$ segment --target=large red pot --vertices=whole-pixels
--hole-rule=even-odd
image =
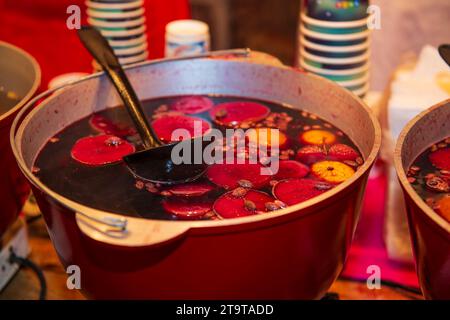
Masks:
[[[34,94],[38,88],[40,83],[40,70],[38,65],[34,58],[22,50],[5,42],[0,41],[0,86],[6,91],[11,91],[17,94],[20,100],[14,105],[7,109],[1,108],[0,115],[0,224],[0,238],[8,227],[15,219],[20,211],[29,191],[29,186],[20,171],[13,156],[9,139],[9,134],[12,122],[17,113]]]
[[[414,190],[407,180],[406,171],[420,154],[433,144],[444,139],[450,135],[450,99],[449,99],[423,112],[408,123],[399,137],[395,152],[395,164],[398,176],[404,192],[412,242],[416,263],[416,269],[423,294],[429,299],[450,299],[450,224],[429,207]]]
[[[89,297],[98,298],[208,299],[321,298],[341,271],[358,219],[369,171],[380,147],[380,129],[376,119],[360,100],[330,81],[287,68],[232,61],[198,59],[194,60],[146,63],[127,69],[128,74],[141,99],[186,94],[218,94],[253,98],[287,104],[313,112],[343,129],[357,144],[365,158],[365,163],[351,179],[319,197],[271,214],[217,221],[163,221],[124,217],[90,208],[62,197],[48,188],[32,175],[30,169],[38,151],[50,137],[66,126],[94,111],[118,105],[119,98],[104,75],[94,75],[55,93],[33,110],[27,117],[18,116],[12,130],[12,144],[18,163],[32,184],[40,207],[44,214],[53,243],[64,265],[77,264],[81,269],[82,288]],[[101,222],[113,218],[119,223],[127,220],[126,230],[121,232]]]

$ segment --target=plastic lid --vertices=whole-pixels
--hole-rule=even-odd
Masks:
[[[171,22],[166,25],[166,34],[177,37],[189,37],[204,36],[209,34],[209,28],[207,24],[201,21],[197,20],[190,20],[176,20]]]

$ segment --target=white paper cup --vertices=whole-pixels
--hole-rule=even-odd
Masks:
[[[118,58],[120,63],[123,65],[135,63],[146,60],[148,56],[148,52],[146,51],[141,54],[136,56],[122,58],[119,56]]]
[[[366,73],[363,77],[352,80],[344,81],[333,81],[344,87],[351,87],[364,85],[368,83],[369,81],[370,76],[369,73]]]
[[[308,16],[307,16],[305,12],[301,12],[301,20],[309,24],[320,27],[331,28],[354,28],[367,26],[367,23],[370,17],[370,16],[367,17],[363,19],[350,21],[332,21],[320,20],[312,18]]]
[[[348,69],[344,70],[339,70],[320,68],[312,66],[305,62],[303,58],[300,58],[300,66],[306,70],[313,73],[329,75],[334,76],[342,76],[358,74],[367,71],[369,68],[369,62],[366,63],[362,66],[355,68]]]
[[[145,17],[142,16],[135,19],[124,21],[108,21],[100,20],[93,18],[89,17],[88,16],[87,21],[89,24],[98,28],[124,28],[137,26],[145,24]]]
[[[352,93],[356,95],[361,97],[362,96],[366,94],[369,90],[369,84],[368,82],[365,86],[357,90],[350,90]]]
[[[148,52],[146,51],[140,55],[134,57],[122,58],[119,57],[119,61],[121,65],[127,65],[144,61],[146,60],[148,56]],[[102,69],[100,65],[94,60],[93,59],[91,64],[95,72],[96,71],[101,71]]]
[[[88,16],[95,18],[104,19],[122,19],[139,17],[144,15],[145,10],[142,7],[132,11],[116,12],[106,12],[88,8],[87,11]]]
[[[147,47],[147,42],[145,42],[140,45],[127,48],[114,48],[113,46],[113,49],[116,55],[120,56],[121,55],[127,55],[136,54],[142,52],[146,50],[148,46]]]
[[[123,48],[127,47],[136,46],[146,42],[147,40],[146,34],[143,34],[143,35],[137,38],[132,38],[124,40],[114,40],[108,39],[108,41],[111,47],[116,48]]]
[[[331,58],[319,56],[310,53],[305,51],[303,47],[301,47],[300,50],[300,55],[305,58],[322,64],[342,65],[345,64],[354,64],[363,62],[368,60],[370,56],[370,51],[368,50],[360,56],[344,58]]]
[[[370,34],[370,30],[367,30],[360,32],[348,34],[329,34],[312,31],[308,29],[302,24],[300,26],[300,31],[302,35],[305,35],[314,38],[322,40],[337,41],[346,41],[357,40],[361,39],[368,38]]]
[[[351,85],[350,86],[355,84],[352,81],[367,77],[368,71],[364,71],[359,73],[348,75],[330,75],[322,73],[314,73],[317,75],[338,83],[344,83],[344,87],[347,83]]]
[[[340,53],[346,53],[364,50],[368,49],[370,45],[370,42],[368,38],[365,42],[364,42],[360,44],[347,46],[329,46],[315,43],[308,40],[303,36],[300,36],[300,42],[302,46],[307,47],[311,49],[317,50],[325,52]]]
[[[134,36],[145,33],[146,29],[146,28],[145,24],[137,28],[130,29],[124,30],[108,30],[101,28],[99,28],[99,30],[103,36],[108,37],[125,37]]]
[[[143,6],[144,2],[143,0],[130,1],[130,2],[117,1],[117,3],[107,3],[97,2],[88,0],[84,2],[88,8],[104,10],[113,9],[128,9],[137,8]]]

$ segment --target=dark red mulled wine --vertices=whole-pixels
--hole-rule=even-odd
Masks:
[[[0,116],[5,113],[7,112],[13,107],[20,101],[20,99],[15,92],[6,90],[3,86],[0,85]]]
[[[270,175],[261,174],[261,168],[267,167],[269,163],[227,163],[210,165],[204,176],[192,183],[168,186],[160,186],[135,179],[121,160],[124,155],[143,149],[141,143],[125,109],[121,107],[110,108],[75,122],[50,139],[37,156],[33,169],[34,174],[46,185],[63,196],[90,207],[123,215],[153,219],[216,219],[240,217],[269,212],[302,202],[323,193],[351,177],[363,162],[361,155],[350,139],[338,128],[310,113],[289,107],[266,102],[242,98],[210,96],[182,96],[143,101],[144,110],[161,141],[167,143],[178,140],[172,136],[173,129],[184,128],[190,133],[202,135],[216,128],[225,133],[226,128],[255,129],[246,139],[255,140],[257,144],[269,144],[270,128],[279,129],[278,171]],[[248,159],[249,149],[233,153],[235,157]],[[199,124],[195,133],[194,123]]]
[[[450,137],[434,144],[426,150],[416,159],[407,172],[408,180],[419,195],[431,208],[445,219],[450,222]]]

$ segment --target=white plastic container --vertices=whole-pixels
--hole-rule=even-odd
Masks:
[[[201,21],[195,20],[178,20],[170,22],[166,25],[165,34],[165,56],[170,57],[185,56],[199,54],[209,51],[210,47],[210,39],[209,28],[207,24]]]

